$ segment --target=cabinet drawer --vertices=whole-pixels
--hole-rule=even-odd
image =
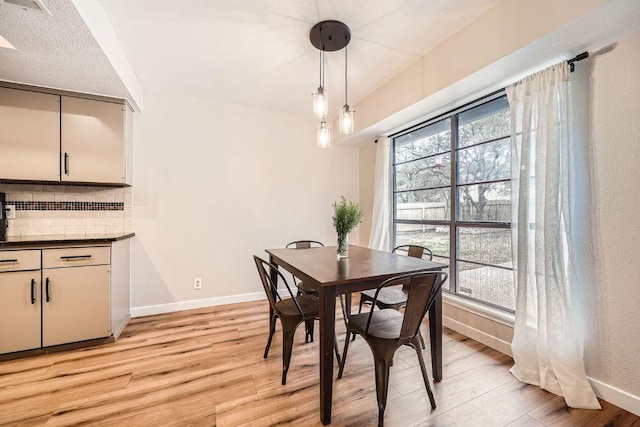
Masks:
[[[11,271],[35,270],[40,269],[40,250],[23,250],[21,251],[0,251],[0,272]]]
[[[43,268],[58,268],[97,265],[104,265],[110,263],[110,247],[79,247],[77,248],[49,249],[43,250]]]

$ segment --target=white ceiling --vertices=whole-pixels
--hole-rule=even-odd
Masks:
[[[310,111],[311,94],[318,85],[319,52],[309,43],[308,32],[315,23],[328,19],[341,20],[351,28],[352,38],[349,48],[349,103],[353,105],[379,86],[491,7],[496,0],[149,0],[81,0],[100,4],[143,89],[169,91],[241,104],[292,112]],[[15,46],[16,50],[0,49],[0,79],[120,97],[129,97],[127,90],[70,0],[42,0],[53,16],[0,6],[0,34]],[[333,111],[344,103],[344,52],[327,53],[327,84]]]
[[[109,61],[95,41],[86,25],[71,2],[66,0],[44,0],[46,6],[52,15],[33,10],[26,10],[0,2],[0,35],[13,45],[15,49],[0,48],[0,80],[23,83],[39,86],[126,98],[128,92]]]
[[[479,16],[496,1],[490,0],[196,0],[185,1],[164,0],[100,0],[104,10],[144,89],[177,91],[192,95],[242,104],[294,112],[310,110],[311,94],[319,83],[319,52],[309,42],[308,32],[314,24],[322,20],[333,19],[345,22],[352,29],[352,40],[348,47],[350,104],[354,104],[458,30]],[[344,51],[327,53],[327,71],[326,86],[329,90],[332,107],[335,111],[344,104]]]

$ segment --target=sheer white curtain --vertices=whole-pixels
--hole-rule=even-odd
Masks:
[[[571,271],[577,264],[569,250],[572,237],[569,184],[574,154],[570,148],[569,109],[569,73],[567,63],[563,62],[526,78],[506,89],[510,105],[512,154],[512,236],[514,252],[514,271],[516,283],[516,319],[512,347],[515,363],[511,371],[520,381],[536,385],[564,397],[569,407],[596,409],[600,407],[586,376],[583,358],[582,320],[574,303],[577,289],[581,284],[572,279],[577,276]]]
[[[369,244],[369,248],[386,251],[390,250],[391,240],[390,231],[391,223],[390,194],[390,140],[386,137],[379,137],[377,143],[374,176],[374,195],[373,200],[372,223]]]

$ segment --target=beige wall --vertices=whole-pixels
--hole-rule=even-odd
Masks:
[[[373,207],[373,187],[375,163],[377,144],[371,141],[359,149],[359,182],[360,204],[365,214],[362,223],[359,228],[360,234],[360,246],[368,246],[372,222],[371,215]]]
[[[145,112],[136,115],[134,123],[134,228],[136,236],[132,243],[132,303],[134,315],[255,298],[264,294],[251,255],[266,257],[265,248],[283,247],[288,242],[300,239],[313,239],[335,245],[335,233],[332,226],[332,202],[343,196],[358,201],[358,152],[356,148],[334,147],[325,151],[315,147],[315,121],[306,115],[294,115],[157,92],[145,92]],[[192,285],[194,277],[203,277],[203,289],[195,292]],[[357,229],[352,236],[354,243],[359,239]],[[140,309],[147,306],[157,306],[148,310]]]
[[[594,58],[591,82],[592,140],[593,238],[595,245],[595,280],[591,288],[586,290],[587,344],[585,353],[588,375],[640,397],[640,252],[637,247],[640,240],[640,224],[637,219],[640,208],[640,195],[637,175],[640,162],[640,86],[638,79],[640,72],[640,31],[621,40],[613,50]]]

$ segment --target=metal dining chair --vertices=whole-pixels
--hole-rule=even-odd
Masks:
[[[294,295],[286,279],[276,266],[254,255],[254,260],[272,311],[269,327],[269,335],[263,358],[267,358],[276,326],[276,319],[279,317],[283,332],[283,363],[282,384],[286,385],[286,378],[290,363],[295,332],[300,323],[314,322],[314,320],[319,319],[319,306],[318,297],[310,294]],[[290,296],[282,299],[277,288],[277,283],[282,283]],[[334,349],[337,362],[341,360],[336,336],[334,334]],[[273,271],[279,279],[275,282],[271,275]]]
[[[407,290],[403,287],[395,287],[391,288],[386,288],[381,291],[375,304],[378,308],[383,309],[389,308],[399,310],[405,306],[407,301]],[[392,253],[406,252],[408,257],[420,258],[428,260],[432,260],[433,254],[431,250],[425,247],[417,245],[400,245],[393,249]],[[358,313],[361,313],[364,304],[372,305],[376,291],[375,289],[361,291]],[[421,334],[418,335],[423,349],[425,349],[425,345]],[[354,334],[353,339],[356,339]]]
[[[321,242],[310,240],[299,240],[287,244],[285,248],[288,249],[292,248],[299,249],[306,249],[314,247],[325,247]],[[319,297],[319,293],[309,285],[302,281],[294,277],[294,282],[298,289],[298,294],[310,294]],[[312,321],[310,324],[307,324],[307,334],[304,338],[306,343],[308,338],[313,343],[314,326]],[[344,320],[346,327],[346,317],[347,317],[342,295],[336,295],[339,300]],[[336,349],[336,354],[339,360],[341,359]]]
[[[377,303],[380,295],[391,286],[401,285],[407,290],[407,299],[404,312],[390,308],[386,308],[353,315],[348,319],[347,334],[352,333],[360,335],[365,339],[373,354],[374,360],[377,399],[379,411],[378,418],[378,426],[383,426],[388,389],[390,368],[394,354],[401,346],[408,345],[416,351],[426,389],[432,408],[436,409],[436,403],[429,382],[418,335],[420,326],[424,317],[433,304],[443,284],[449,278],[445,272],[423,272],[403,275],[390,278],[378,286],[373,295],[373,305]],[[350,340],[346,339],[338,376],[339,380],[343,376],[347,355]]]
[[[308,240],[300,240],[288,243],[285,248],[288,249],[294,248],[295,249],[306,249],[314,247],[324,247],[324,244],[318,241]],[[310,285],[306,284],[298,279],[294,277],[294,284],[296,285],[299,294],[312,294],[318,296],[318,293]]]
[[[397,287],[395,288],[388,288],[381,292],[376,302],[376,306],[381,309],[386,308],[392,308],[398,310],[402,308],[406,305],[407,297],[406,289]],[[408,257],[421,258],[428,260],[432,260],[433,254],[431,250],[425,247],[417,245],[400,245],[393,249],[392,253],[406,252]],[[376,289],[362,291],[361,293],[358,313],[360,313],[364,304],[372,304]]]
[[[263,286],[273,313],[270,319],[269,334],[263,357],[267,358],[276,326],[276,319],[280,318],[283,334],[283,360],[282,385],[286,385],[286,378],[290,363],[295,332],[299,324],[309,320],[314,321],[319,315],[319,309],[318,298],[310,294],[294,295],[283,274],[278,270],[276,266],[254,255],[254,260]],[[285,287],[290,296],[286,298],[281,298],[278,292],[277,285],[271,277],[272,271],[276,274],[279,282]]]

